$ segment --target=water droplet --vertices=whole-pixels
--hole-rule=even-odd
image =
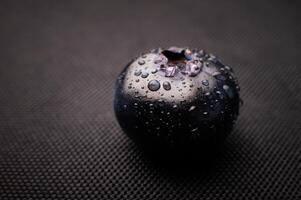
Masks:
[[[163,88],[166,90],[170,90],[171,89],[171,85],[168,81],[164,81],[166,82],[163,82]]]
[[[193,132],[194,132],[198,130],[198,127],[194,128],[190,131]]]
[[[193,111],[196,107],[197,106],[191,106],[189,109],[189,111]]]
[[[148,84],[148,86],[149,90],[154,91],[155,91],[159,90],[160,86],[160,82],[156,80],[151,80]]]
[[[143,60],[139,60],[138,63],[140,65],[144,65],[145,63],[145,61]]]
[[[231,71],[231,68],[229,66],[225,66],[225,69],[229,71]]]
[[[216,76],[222,74],[219,72],[214,72],[213,71],[212,76]]]
[[[138,70],[134,72],[135,77],[136,76],[138,76],[143,72],[141,70]]]
[[[208,112],[204,111],[206,112],[203,112],[203,115],[208,115]]]
[[[209,81],[207,80],[202,80],[202,84],[205,86],[209,86]]]
[[[135,82],[139,82],[139,79],[136,79]]]
[[[157,59],[159,60],[155,60],[154,63],[157,64],[161,63],[163,61],[161,60]]]
[[[220,80],[224,80],[222,81],[226,80],[226,77],[218,72],[214,72],[213,75],[216,79]]]
[[[229,86],[227,85],[223,85],[223,89],[226,90],[230,89],[229,88]]]
[[[134,106],[138,106],[138,103],[134,103]]]
[[[162,51],[162,49],[161,48],[157,48],[152,50],[151,49],[151,53],[158,53]]]
[[[150,72],[153,74],[154,74],[159,70],[155,69],[154,69]]]
[[[195,85],[192,84],[190,84],[189,87],[191,88]]]
[[[123,106],[125,110],[127,107],[127,105],[125,104]]]
[[[204,50],[201,50],[198,52],[200,56],[205,56],[205,54],[206,54]]]
[[[174,103],[173,108],[177,108],[177,105],[175,104]]]
[[[206,92],[205,95],[205,96],[209,96],[210,94],[210,92]]]
[[[186,65],[187,69],[186,67],[186,71],[189,75],[189,76],[193,77],[199,74],[202,64],[200,61],[200,64],[197,60],[196,62],[191,62]]]
[[[189,49],[185,49],[184,54],[187,59],[191,59],[192,53],[193,52]]]
[[[143,78],[147,78],[149,74],[149,73],[144,71],[143,73],[142,71],[141,77]]]

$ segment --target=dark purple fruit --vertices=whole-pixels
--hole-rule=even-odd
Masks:
[[[117,119],[124,132],[140,145],[150,151],[158,151],[163,153],[176,152],[197,152],[206,151],[221,143],[231,131],[239,113],[239,86],[231,68],[223,64],[214,55],[205,53],[203,50],[191,50],[187,48],[182,48],[172,47],[166,50],[158,49],[144,54],[130,62],[120,74],[117,81],[114,106]]]

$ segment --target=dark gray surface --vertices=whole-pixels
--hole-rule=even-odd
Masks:
[[[297,199],[300,195],[300,126],[301,99],[300,80],[301,70],[297,63],[297,7],[293,3],[277,1],[179,1],[172,3],[157,1],[106,2],[96,1],[1,1],[0,6],[0,199],[173,199]],[[189,173],[183,172],[171,172],[159,165],[154,165],[142,155],[134,144],[121,132],[113,113],[112,103],[114,82],[118,74],[129,59],[144,51],[160,46],[166,47],[171,45],[186,46],[202,48],[217,55],[227,64],[234,68],[242,89],[241,94],[244,101],[236,128],[225,144],[225,151],[209,169]]]

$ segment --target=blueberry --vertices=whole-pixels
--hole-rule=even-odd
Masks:
[[[239,113],[239,104],[240,102],[238,82],[233,73],[232,68],[224,65],[217,57],[202,50],[184,48],[172,47],[167,49],[163,49],[159,48],[143,55],[130,62],[119,75],[116,83],[114,103],[115,114],[120,125],[124,132],[138,144],[148,150],[155,152],[173,153],[184,152],[205,152],[224,141],[226,137],[231,131]]]

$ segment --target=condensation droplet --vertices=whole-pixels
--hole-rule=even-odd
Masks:
[[[208,115],[208,112],[204,111],[206,112],[203,112],[203,115]]]
[[[196,107],[197,106],[191,106],[189,109],[189,111],[193,111]]]
[[[231,68],[229,66],[225,66],[225,69],[229,71],[231,71]]]
[[[193,132],[194,132],[198,130],[198,127],[194,128],[190,131]]]
[[[141,77],[143,78],[147,78],[149,74],[149,73],[144,71],[143,73],[142,71]]]
[[[202,84],[205,86],[209,86],[209,81],[207,80],[202,80]]]
[[[160,82],[157,80],[151,80],[148,84],[148,86],[149,90],[154,91],[155,91],[159,90],[160,86]]]
[[[139,79],[136,79],[135,82],[139,82]]]
[[[144,65],[145,63],[145,61],[143,60],[139,60],[138,63],[140,65]]]
[[[223,89],[227,91],[229,88],[229,86],[227,85],[223,85]]]
[[[140,70],[136,71],[134,73],[135,76],[138,76],[143,72]]]
[[[213,75],[216,79],[224,81],[225,79],[226,81],[226,77],[223,75],[221,75],[220,73],[215,75],[213,73]]]
[[[158,59],[153,62],[156,64],[158,64],[162,62],[162,60]]]
[[[170,90],[171,89],[171,85],[168,81],[164,81],[166,82],[163,82],[163,88],[166,90]]]
[[[153,74],[154,74],[159,70],[155,69],[154,69],[150,72]]]

